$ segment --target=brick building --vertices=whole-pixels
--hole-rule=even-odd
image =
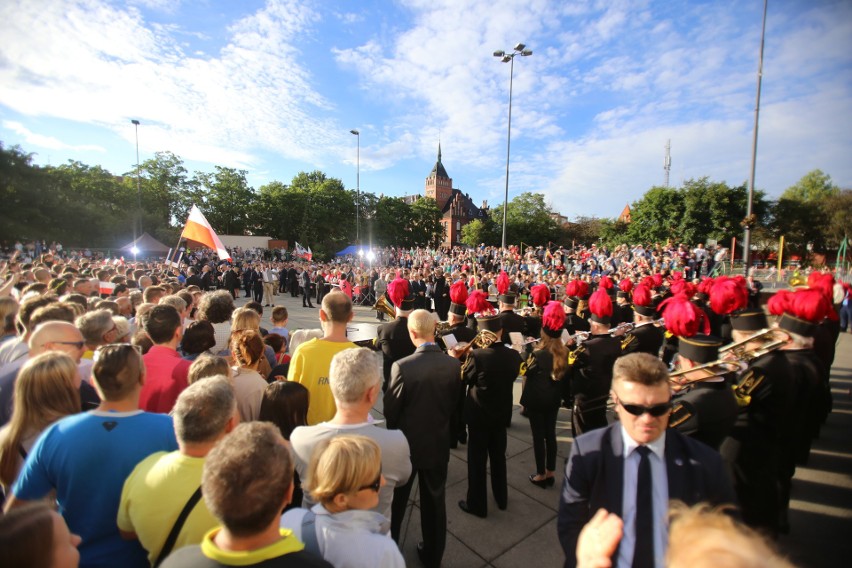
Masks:
[[[470,222],[476,219],[485,219],[488,211],[487,201],[483,201],[481,208],[476,206],[469,195],[453,187],[453,183],[442,163],[441,147],[439,142],[437,161],[425,181],[424,196],[435,200],[438,208],[442,214],[441,222],[444,230],[443,246],[452,246],[460,244],[462,228]],[[403,198],[406,203],[410,204],[423,196],[419,195],[411,195]]]

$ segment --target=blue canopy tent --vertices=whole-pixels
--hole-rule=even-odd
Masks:
[[[334,255],[337,256],[358,255],[359,250],[363,252],[366,255],[370,248],[362,246],[361,245],[360,249],[358,245],[349,245],[349,246],[338,252]]]

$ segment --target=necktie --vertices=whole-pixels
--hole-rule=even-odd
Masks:
[[[640,456],[638,471],[636,501],[635,534],[635,544],[632,568],[650,568],[654,566],[653,520],[652,483],[650,456],[651,450],[645,446],[641,446],[636,449]]]

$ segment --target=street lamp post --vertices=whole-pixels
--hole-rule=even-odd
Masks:
[[[511,140],[512,93],[513,81],[513,69],[514,59],[517,54],[525,57],[533,54],[532,50],[526,48],[525,44],[519,42],[510,54],[502,50],[494,51],[493,56],[501,58],[502,63],[510,62],[510,79],[509,102],[507,142],[506,177],[503,210],[502,233],[502,248],[505,249],[507,245],[506,238],[507,214],[509,179],[510,152]]]
[[[138,132],[138,127],[140,124],[139,120],[133,119],[131,121],[135,128],[136,144],[136,158],[137,156],[136,165],[137,197],[137,210],[139,229],[140,236],[142,232],[141,205],[141,196],[140,173],[139,151]],[[136,222],[134,222],[134,242],[136,239]]]
[[[356,244],[360,244],[359,230],[360,220],[359,210],[360,194],[360,131],[356,129],[350,130],[350,133],[357,136],[357,149],[356,184]]]

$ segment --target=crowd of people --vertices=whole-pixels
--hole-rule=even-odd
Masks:
[[[422,539],[416,552],[425,566],[440,566],[447,545],[446,487],[450,449],[467,445],[467,492],[457,507],[475,517],[488,518],[488,485],[499,510],[510,507],[506,453],[516,380],[524,381],[520,403],[530,424],[536,467],[528,481],[546,491],[557,483],[555,420],[562,407],[570,409],[574,437],[559,499],[558,537],[570,566],[646,566],[685,563],[670,538],[685,526],[740,532],[746,552],[777,560],[769,540],[790,529],[786,517],[795,467],[804,463],[832,405],[828,379],[838,335],[848,322],[850,288],[825,272],[813,271],[802,290],[778,292],[766,302],[753,278],[709,277],[723,252],[685,245],[511,249],[378,249],[369,261],[361,257],[328,262],[286,261],[248,250],[225,263],[206,250],[184,255],[185,265],[91,259],[44,246],[16,249],[0,266],[0,477],[6,513],[0,520],[0,556],[6,566],[405,566],[398,545],[414,482],[418,483]],[[378,305],[376,317],[393,319],[377,327],[374,339],[354,342],[347,336],[355,304]],[[288,330],[288,311],[274,297],[286,294],[318,309],[317,330]],[[735,520],[699,507],[682,514],[683,522],[666,523],[669,501],[731,507]],[[270,306],[273,326],[263,330],[260,316]],[[381,397],[386,425],[371,415]]]

